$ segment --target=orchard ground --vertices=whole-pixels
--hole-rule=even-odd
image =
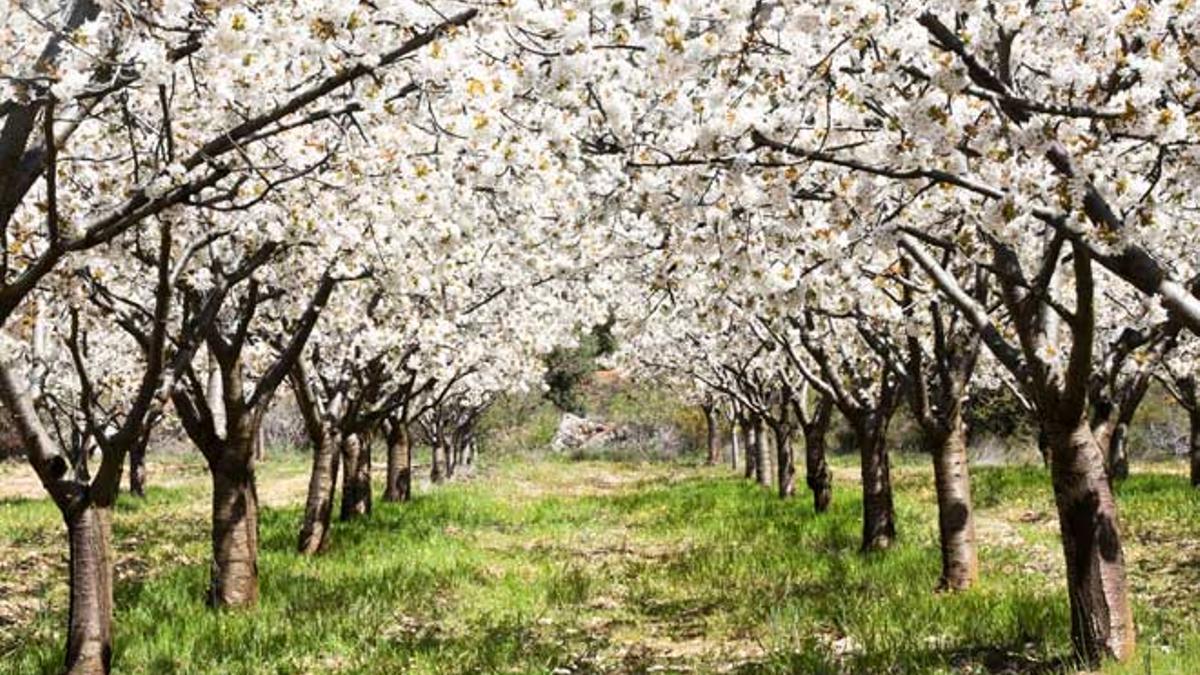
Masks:
[[[856,465],[835,459],[835,500],[831,512],[817,517],[805,493],[788,503],[721,468],[674,462],[508,458],[478,467],[474,475],[431,490],[424,484],[411,504],[378,503],[369,519],[336,526],[331,551],[311,559],[293,553],[308,464],[300,453],[276,453],[259,470],[262,501],[262,601],[257,610],[213,613],[202,602],[208,571],[208,478],[196,459],[175,458],[151,465],[153,487],[144,503],[122,497],[116,516],[116,657],[119,673],[253,673],[702,672],[1071,672],[1067,606],[1050,484],[1041,467],[980,467],[973,472],[983,575],[978,587],[961,594],[934,594],[939,562],[931,471],[922,457],[899,455],[894,459],[901,541],[896,549],[867,557],[859,554],[860,507]],[[1118,489],[1140,640],[1138,657],[1120,673],[1200,673],[1200,522],[1195,517],[1200,500],[1177,464],[1140,464]],[[19,496],[26,465],[7,464],[0,472],[0,673],[52,673],[60,667],[66,599],[63,525],[50,501]]]

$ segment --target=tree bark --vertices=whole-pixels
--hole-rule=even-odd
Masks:
[[[412,459],[410,435],[406,425],[398,424],[387,434],[388,453],[387,462],[387,483],[383,497],[385,501],[394,502],[410,501],[411,496]]]
[[[445,475],[447,479],[452,479],[458,466],[458,462],[460,447],[455,440],[448,440],[443,451],[443,455]]]
[[[754,478],[757,453],[754,435],[752,432],[752,421],[747,417],[742,424],[743,443],[745,455],[744,458],[744,478],[749,479]]]
[[[454,471],[456,467],[455,462],[455,446],[454,441],[447,440],[442,447],[442,471],[445,475],[446,479],[454,478]]]
[[[704,412],[706,422],[707,442],[707,452],[706,465],[715,466],[720,460],[720,449],[719,428],[714,405],[704,405],[702,408]]]
[[[1038,431],[1037,442],[1039,453],[1043,461],[1043,466],[1047,468],[1051,468],[1051,451],[1050,442],[1045,431]]]
[[[792,432],[789,426],[779,425],[772,429],[775,437],[778,493],[781,499],[791,498],[795,493],[795,464],[791,440]]]
[[[759,486],[770,487],[771,478],[769,474],[768,459],[763,420],[755,415],[752,422],[752,431],[754,438],[754,477]]]
[[[343,489],[340,514],[340,519],[344,521],[350,520],[369,514],[371,510],[370,451],[369,439],[365,439],[360,435],[351,433],[344,436],[341,441],[344,468],[343,477]]]
[[[1190,432],[1189,437],[1190,473],[1191,485],[1194,487],[1200,487],[1200,410],[1189,412]]]
[[[73,515],[66,517],[70,549],[69,566],[70,599],[65,672],[71,675],[107,674],[110,669],[112,653],[112,581],[113,559],[110,509],[88,504]]]
[[[129,453],[129,493],[140,498],[145,498],[145,493],[147,476],[146,465],[146,454],[148,438],[132,443]]]
[[[1129,600],[1116,506],[1105,470],[1103,453],[1086,421],[1081,420],[1074,428],[1047,426],[1047,438],[1051,452],[1051,472],[1066,562],[1068,587],[1072,619],[1072,637],[1077,655],[1093,666],[1106,657],[1124,660],[1131,656],[1135,643],[1135,631]]]
[[[961,590],[971,587],[978,580],[978,563],[965,432],[960,419],[951,420],[950,433],[928,436],[933,459],[938,507],[939,537],[942,561],[942,572],[939,584],[940,590]]]
[[[1113,480],[1123,480],[1129,477],[1129,464],[1127,446],[1129,426],[1128,422],[1122,419],[1118,421],[1112,430],[1108,443],[1108,462],[1110,475]]]
[[[730,440],[731,448],[730,461],[732,470],[736,471],[738,468],[738,457],[741,450],[741,444],[739,441],[742,434],[740,426],[735,420],[731,425],[730,432]]]
[[[299,536],[298,551],[302,554],[314,554],[325,550],[328,546],[334,498],[334,492],[337,482],[340,461],[340,453],[331,433],[323,431],[320,439],[313,444],[313,464],[305,506],[305,512]]]
[[[828,510],[832,497],[832,475],[826,459],[826,437],[831,417],[832,407],[831,400],[827,399],[819,404],[823,409],[819,408],[813,420],[804,430],[805,441],[806,483],[812,492],[814,501],[814,510],[818,513],[823,513]]]
[[[213,492],[212,529],[213,558],[208,602],[212,607],[242,607],[256,604],[258,597],[258,504],[253,463],[252,435],[243,441],[250,447],[239,448],[234,452],[227,451],[221,456],[228,459],[212,467]]]
[[[439,438],[431,439],[430,448],[431,461],[430,478],[431,483],[438,484],[444,482],[444,475],[441,455],[443,451],[443,446]]]
[[[884,550],[891,546],[896,536],[894,507],[890,473],[889,457],[886,447],[886,439],[882,429],[869,421],[855,423],[855,437],[860,450],[863,499],[863,515],[862,552]]]
[[[256,463],[266,460],[266,439],[265,428],[260,425],[255,435],[254,448],[254,455]]]

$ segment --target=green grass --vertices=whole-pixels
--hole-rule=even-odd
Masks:
[[[664,464],[509,460],[478,477],[423,492],[409,505],[379,504],[369,519],[335,526],[332,550],[312,559],[292,553],[300,507],[263,508],[260,606],[253,611],[211,612],[201,604],[207,577],[206,485],[153,490],[145,503],[122,500],[114,526],[119,540],[115,662],[120,673],[448,673],[645,672],[653,667],[753,673],[842,672],[1051,672],[1069,667],[1069,627],[1048,479],[1038,468],[987,468],[974,471],[984,577],[977,588],[961,594],[936,594],[938,559],[930,473],[924,461],[897,460],[895,470],[901,541],[891,552],[859,555],[860,505],[851,464],[838,460],[833,509],[818,517],[806,495],[786,503],[723,470]],[[1193,575],[1200,574],[1198,499],[1181,476],[1139,472],[1119,489],[1142,645],[1136,663],[1113,672],[1144,673],[1147,654],[1154,673],[1200,672],[1200,633]],[[0,673],[54,673],[59,665],[65,605],[60,529],[55,512],[43,501],[0,502],[0,543],[22,555],[41,555],[21,574],[43,601],[35,613],[0,637]],[[290,458],[260,472],[264,484],[303,472],[303,461]]]

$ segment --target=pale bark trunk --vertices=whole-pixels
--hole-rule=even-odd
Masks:
[[[105,674],[109,672],[112,654],[112,583],[113,565],[110,509],[89,505],[67,520],[70,551],[69,566],[70,601],[65,671],[71,675]]]
[[[731,446],[730,462],[732,470],[736,471],[738,468],[738,457],[741,449],[739,440],[741,436],[740,426],[735,421],[731,426],[730,436]]]
[[[939,516],[939,534],[942,562],[942,572],[938,587],[945,590],[961,590],[971,587],[978,580],[978,563],[965,434],[960,421],[954,420],[949,434],[931,438]]]
[[[1135,642],[1135,632],[1130,605],[1116,507],[1105,471],[1103,454],[1086,421],[1081,421],[1073,428],[1049,428],[1047,438],[1051,451],[1051,471],[1065,558],[1072,620],[1072,637],[1077,655],[1091,665],[1107,657],[1123,660],[1131,656]]]
[[[715,466],[720,460],[720,453],[719,428],[715,411],[712,405],[703,406],[706,421],[707,449],[707,454],[706,463],[711,466]]]
[[[312,554],[325,550],[328,546],[335,491],[339,469],[340,454],[332,435],[326,432],[313,446],[313,464],[306,501],[305,512],[299,537],[298,549],[301,554]]]
[[[214,607],[239,607],[255,605],[258,598],[258,505],[251,447],[224,453],[230,459],[225,466],[215,466],[212,471],[213,489],[212,533],[213,556],[209,594],[209,604]],[[246,443],[252,443],[252,437],[246,439]]]
[[[754,476],[757,483],[764,487],[770,487],[771,478],[769,473],[767,447],[762,418],[755,417],[753,422],[754,450]]]
[[[341,520],[345,521],[369,514],[371,510],[370,457],[369,441],[365,442],[358,434],[347,434],[341,441],[344,468],[343,475],[343,489],[340,514]]]
[[[407,428],[402,427],[391,431],[388,435],[387,484],[384,495],[384,500],[392,502],[401,501],[409,501],[411,497],[411,484],[412,466],[411,443]]]
[[[220,431],[225,429],[226,420],[221,372],[210,355],[209,375],[205,393],[206,402],[212,417],[213,427]]]
[[[863,499],[863,518],[862,551],[885,550],[892,545],[896,535],[893,497],[890,475],[889,457],[886,447],[885,434],[875,428],[868,422],[855,424],[855,433],[860,452]]]

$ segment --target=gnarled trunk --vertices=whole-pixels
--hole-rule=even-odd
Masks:
[[[949,433],[929,436],[933,458],[938,510],[939,535],[942,563],[942,572],[938,588],[946,590],[961,590],[971,587],[978,579],[978,564],[965,433],[960,420],[954,420]]]
[[[714,407],[711,405],[702,406],[704,412],[706,423],[706,433],[707,451],[706,464],[713,466],[719,462],[720,458],[720,452],[719,429]]]
[[[1123,660],[1131,655],[1135,645],[1135,632],[1129,600],[1116,506],[1105,471],[1104,455],[1087,422],[1082,420],[1072,428],[1058,428],[1047,424],[1046,434],[1051,453],[1051,471],[1065,558],[1072,620],[1072,637],[1077,655],[1091,665],[1107,657]]]
[[[890,475],[889,457],[887,452],[885,434],[868,420],[855,424],[855,437],[860,451],[863,500],[863,517],[862,548],[864,552],[890,548],[896,536],[893,496]]]
[[[143,439],[132,444],[129,451],[129,490],[132,495],[139,497],[145,497],[147,475],[146,466],[146,459],[147,439]]]
[[[387,437],[388,446],[387,469],[387,483],[384,494],[384,501],[409,501],[411,496],[412,459],[410,435],[406,427],[399,425],[396,429],[389,430]]]
[[[305,511],[299,536],[298,551],[302,554],[312,554],[325,550],[328,545],[335,490],[340,462],[340,454],[331,434],[323,432],[322,438],[313,446],[313,464],[305,506]]]
[[[69,568],[70,600],[65,671],[71,675],[105,674],[109,672],[112,654],[112,583],[113,565],[110,509],[87,505],[66,519],[70,547]]]
[[[369,514],[371,510],[370,455],[370,441],[357,434],[347,434],[342,439],[341,443],[344,467],[343,488],[340,515],[341,521],[349,520]]]
[[[239,607],[255,605],[258,597],[258,504],[253,463],[252,436],[244,440],[247,447],[223,454],[229,459],[212,467],[213,494],[212,515],[212,535],[213,557],[208,601],[212,607]]]

